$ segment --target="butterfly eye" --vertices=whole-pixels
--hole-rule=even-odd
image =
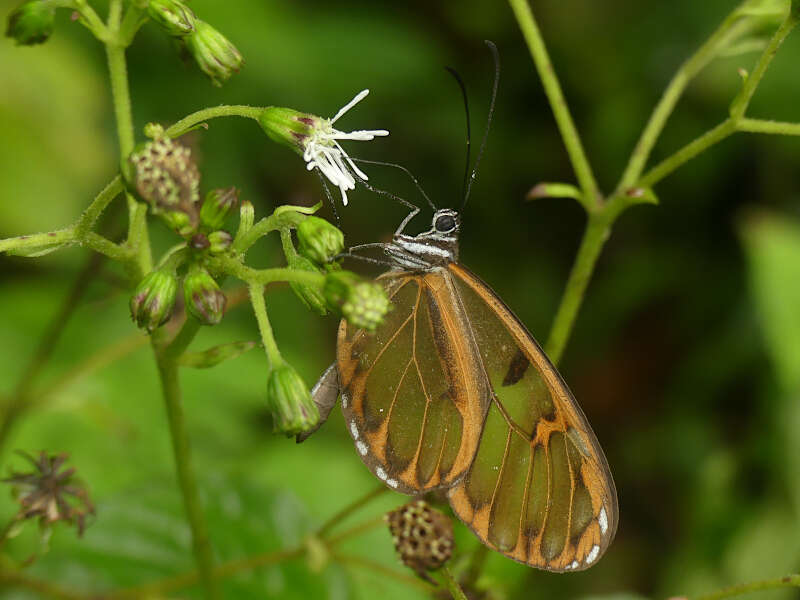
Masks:
[[[442,215],[435,220],[434,226],[437,231],[441,233],[446,233],[450,232],[454,230],[456,226],[456,222],[455,218],[451,215]]]

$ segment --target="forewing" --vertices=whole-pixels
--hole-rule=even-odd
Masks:
[[[450,503],[456,514],[490,547],[520,562],[551,571],[581,570],[589,567],[602,555],[614,537],[618,516],[616,490],[604,455],[587,421],[563,380],[526,329],[488,287],[463,267],[450,265],[452,272],[475,338],[492,390],[492,399],[475,459],[465,478],[449,491]]]
[[[394,308],[373,335],[349,327],[345,321],[341,322],[337,347],[337,355],[344,415],[358,452],[365,464],[388,485],[404,493],[416,494],[453,485],[464,476],[476,451],[489,396],[477,346],[471,336],[460,300],[449,272],[443,269],[416,275],[392,272],[381,277]]]

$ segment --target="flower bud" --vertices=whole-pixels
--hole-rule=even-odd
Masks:
[[[396,551],[404,564],[429,581],[427,572],[438,569],[450,559],[454,544],[452,524],[449,518],[439,511],[432,508],[422,500],[416,500],[388,513],[385,517],[391,533]]]
[[[55,20],[55,8],[52,3],[41,0],[30,0],[21,4],[9,15],[7,23],[6,36],[14,39],[18,45],[32,45],[44,43],[53,32]]]
[[[202,224],[210,230],[216,230],[221,228],[229,215],[239,202],[239,191],[234,187],[230,187],[211,190],[206,196],[200,211],[200,219]]]
[[[154,214],[160,214],[173,229],[182,235],[186,235],[195,229],[199,223],[198,208],[200,174],[192,158],[190,150],[167,137],[160,137],[142,145],[130,155],[129,161],[133,169],[133,183],[139,196],[149,204]]]
[[[226,307],[226,297],[215,280],[204,268],[195,266],[186,276],[184,282],[184,296],[186,311],[205,325],[216,325],[221,321]]]
[[[296,282],[290,282],[290,287],[299,299],[311,310],[323,316],[327,314],[327,307],[324,295],[319,287],[303,284]],[[288,258],[288,266],[293,269],[319,273],[320,269],[312,262],[303,256],[296,254]]]
[[[274,432],[289,435],[295,435],[314,427],[319,422],[319,412],[311,397],[309,390],[297,372],[287,364],[283,364],[272,369],[269,375],[267,385],[267,405],[273,417]]]
[[[344,250],[344,235],[339,229],[324,219],[310,215],[297,226],[298,249],[301,254],[319,264],[324,265],[332,260]]]
[[[331,271],[326,277],[323,289],[323,294],[329,306],[335,309],[351,324],[355,327],[372,331],[381,323],[385,314],[391,309],[391,305],[382,287],[378,284],[363,279],[351,272],[345,271]]]
[[[312,135],[314,130],[323,123],[322,119],[314,115],[300,112],[293,109],[280,107],[266,107],[259,117],[260,125],[270,139],[277,143],[288,147],[302,155],[305,148],[305,143]]]
[[[233,241],[231,234],[223,230],[219,230],[210,233],[207,237],[210,244],[209,251],[212,254],[220,254],[226,251],[231,245]]]
[[[194,21],[195,30],[184,38],[187,47],[202,71],[208,75],[215,86],[221,86],[223,82],[232,76],[234,72],[238,72],[243,64],[243,59],[237,48],[222,34],[213,27],[200,19]]]
[[[130,301],[130,309],[132,317],[138,326],[151,332],[163,324],[170,318],[176,299],[178,283],[174,274],[164,270],[154,270],[145,276],[136,287]]]
[[[159,25],[169,36],[180,37],[193,33],[196,17],[192,10],[183,2],[179,0],[150,0],[148,7],[148,13],[151,19]]]

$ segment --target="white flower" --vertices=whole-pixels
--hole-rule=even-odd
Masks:
[[[349,132],[343,132],[334,128],[333,124],[348,111],[370,93],[366,88],[356,95],[352,100],[339,110],[332,119],[320,119],[319,123],[313,128],[310,136],[304,143],[303,157],[307,164],[307,169],[312,170],[316,168],[334,185],[339,188],[344,206],[348,203],[346,191],[355,189],[355,180],[353,172],[364,181],[368,179],[367,175],[361,170],[357,166],[340,145],[338,140],[350,140],[369,141],[378,136],[386,136],[390,133],[385,130],[360,130]]]

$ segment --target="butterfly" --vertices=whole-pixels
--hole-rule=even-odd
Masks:
[[[378,277],[394,307],[373,335],[340,321],[335,361],[311,392],[325,419],[340,394],[342,410],[357,451],[365,465],[391,489],[413,496],[444,489],[454,513],[489,547],[521,563],[556,572],[584,570],[596,562],[611,543],[617,527],[618,509],[615,485],[602,449],[566,384],[524,325],[489,287],[457,261],[460,217],[455,209],[436,210],[430,230],[412,237],[399,231],[385,248],[393,267]]]
[[[618,520],[617,494],[607,461],[591,427],[560,375],[527,329],[490,287],[458,262],[460,215],[455,209],[438,209],[410,176],[434,212],[431,229],[414,236],[403,231],[420,209],[403,199],[362,182],[368,189],[390,196],[412,209],[388,244],[368,244],[361,247],[380,247],[388,257],[390,269],[378,277],[394,307],[372,335],[341,320],[337,339],[336,362],[327,369],[311,392],[324,423],[340,395],[346,424],[359,456],[372,473],[395,491],[414,496],[443,489],[455,514],[485,545],[521,563],[554,572],[581,571],[591,566],[602,556],[614,538]],[[473,172],[465,171],[462,208],[466,203],[485,146],[498,87],[499,58],[496,46],[487,41],[496,65],[487,125]],[[461,87],[467,115],[467,162],[469,166],[469,112],[465,85],[455,71],[448,68]],[[314,431],[298,436],[301,442]]]

